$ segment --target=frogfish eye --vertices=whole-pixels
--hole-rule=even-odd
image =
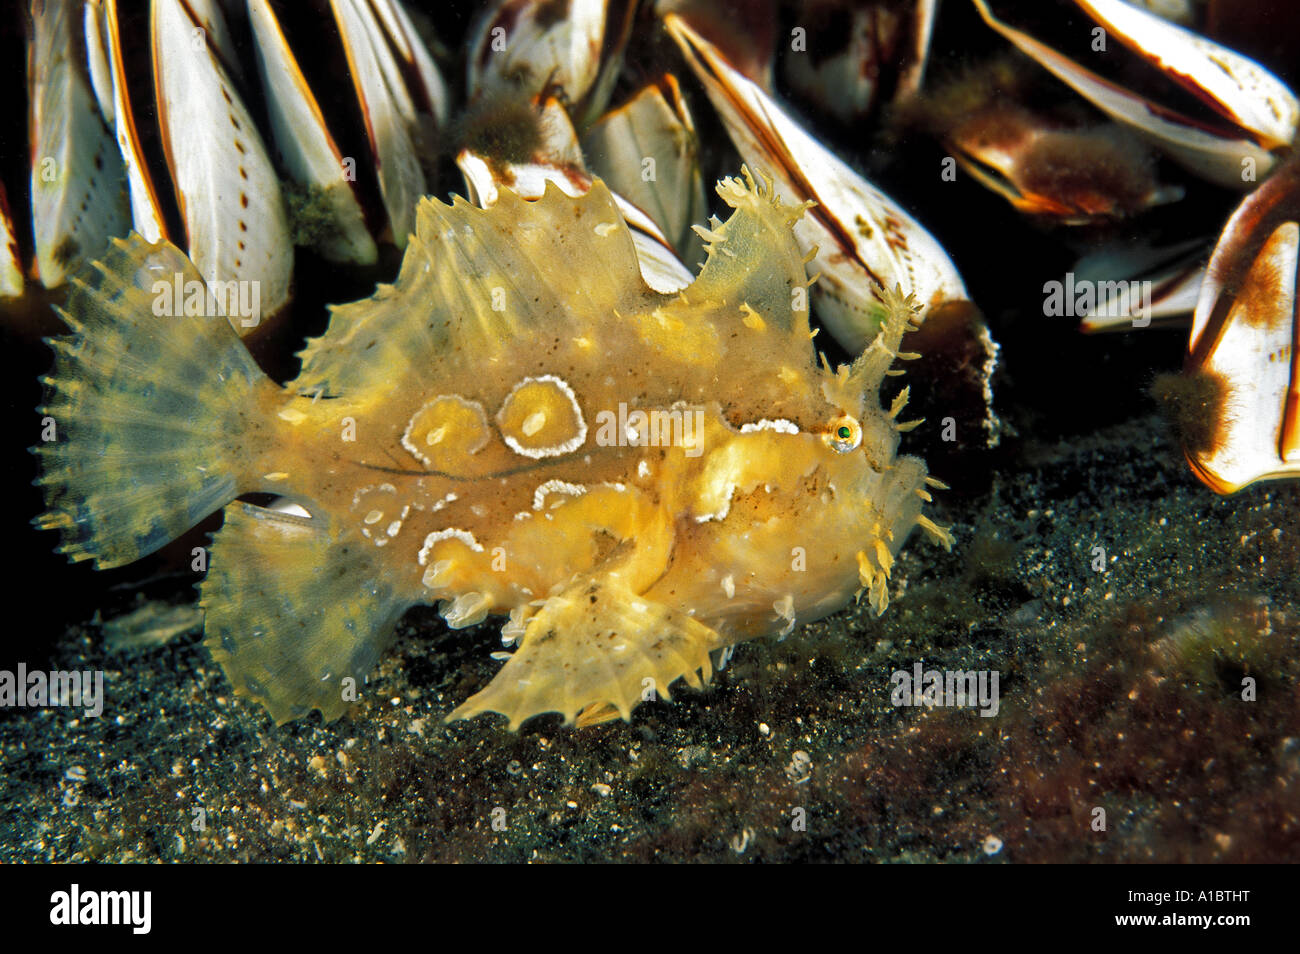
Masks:
[[[846,415],[837,419],[831,423],[828,433],[828,443],[836,450],[842,453],[847,453],[856,449],[860,446],[862,438],[861,424],[854,418]]]

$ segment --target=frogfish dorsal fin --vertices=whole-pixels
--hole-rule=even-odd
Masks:
[[[707,259],[696,281],[681,292],[683,296],[664,308],[667,313],[678,309],[686,313],[702,304],[713,304],[738,323],[755,317],[805,343],[810,329],[808,283],[804,258],[792,230],[808,205],[785,205],[775,195],[770,181],[756,181],[746,167],[743,180],[735,178],[723,179],[717,186],[718,195],[734,210],[727,222],[696,230],[706,242]]]
[[[483,211],[456,196],[450,206],[430,197],[420,201],[416,232],[408,246],[395,284],[381,285],[370,299],[333,307],[329,329],[304,348],[302,373],[292,385],[300,393],[346,394],[400,380],[408,370],[427,374],[429,369],[450,360],[485,360],[511,346],[513,338],[540,325],[560,331],[594,321],[611,321],[616,313],[640,310],[661,297],[644,286],[631,236],[608,188],[597,179],[585,195],[571,198],[552,183],[542,198],[531,202],[504,188],[494,206]]]

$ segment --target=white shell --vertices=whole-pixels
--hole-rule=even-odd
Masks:
[[[13,222],[2,185],[0,185],[0,299],[22,296],[24,290],[24,282]]]
[[[895,102],[920,91],[927,62],[938,0],[917,0],[909,5],[882,3],[822,3],[819,12],[833,10],[841,16],[847,36],[834,38],[831,42],[844,44],[833,53],[822,52],[783,56],[782,62],[787,83],[845,124],[862,121],[877,103],[882,78],[893,83]]]
[[[1220,185],[1242,189],[1252,187],[1255,179],[1243,179],[1243,160],[1253,159],[1256,177],[1262,177],[1276,162],[1271,150],[1291,143],[1300,120],[1300,104],[1285,84],[1259,64],[1201,36],[1119,0],[1075,0],[1076,4],[1101,24],[1113,41],[1125,43],[1213,108],[1224,120],[1222,132],[1209,131],[1202,124],[1153,102],[1077,64],[1029,34],[994,17],[986,0],[973,0],[987,24],[1113,119],[1137,129],[1169,156],[1197,174]]]
[[[430,54],[417,34],[400,0],[370,0],[388,37],[396,47],[398,55],[407,62],[419,86],[419,90],[431,109],[431,113],[440,125],[446,123],[449,111],[449,98],[445,83]]]
[[[425,181],[410,131],[417,118],[415,106],[401,78],[401,73],[379,21],[366,0],[331,0],[331,7],[341,35],[353,84],[363,112],[373,160],[376,165],[382,198],[391,226],[393,243],[403,249],[414,226],[416,204],[425,191]]]
[[[107,49],[112,95],[111,111],[119,150],[125,170],[128,185],[132,227],[151,243],[167,236],[156,189],[144,160],[134,117],[125,88],[125,74],[117,0],[104,0],[102,33],[107,39]]]
[[[104,122],[111,130],[115,124],[112,72],[108,51],[107,22],[100,0],[88,0],[82,8],[83,22],[82,26],[87,57],[87,72]]]
[[[317,100],[307,85],[296,59],[287,44],[269,0],[248,0],[249,15],[270,124],[279,156],[288,175],[302,186],[319,190],[330,212],[337,234],[319,247],[321,253],[332,261],[372,264],[377,260],[377,247],[366,226],[362,209],[346,176],[344,158],[330,133]]]
[[[185,0],[186,13],[193,23],[192,29],[203,30],[202,42],[216,51],[224,69],[232,73],[236,79],[241,82],[245,79],[241,60],[236,54],[234,40],[223,11],[223,0]],[[228,9],[234,5],[226,0],[225,7]],[[194,38],[197,44],[199,38]]]
[[[924,312],[940,303],[968,298],[962,278],[942,247],[917,221],[804,130],[765,91],[732,68],[717,48],[678,15],[669,13],[664,22],[708,92],[742,158],[752,169],[774,177],[778,195],[787,203],[811,200],[817,203],[793,228],[802,250],[814,255],[808,271],[821,273],[821,280],[813,288],[818,314],[835,337],[848,350],[858,352],[873,340],[879,328],[880,307],[871,290],[873,282],[888,289],[901,286],[904,294],[915,294]]]
[[[1120,295],[1107,306],[1103,301],[1103,287],[1108,283],[1149,283],[1149,316],[1152,326],[1169,324],[1171,319],[1187,319],[1195,309],[1201,284],[1206,273],[1204,264],[1210,240],[1197,238],[1167,247],[1157,247],[1142,242],[1118,244],[1105,247],[1079,260],[1073,267],[1076,282],[1090,282],[1099,286],[1096,306],[1080,315],[1080,330],[1086,333],[1124,331],[1134,327],[1132,316],[1135,310],[1131,285],[1123,289]]]
[[[111,237],[125,235],[131,226],[125,198],[125,172],[112,134],[104,122],[84,64],[74,56],[80,46],[72,41],[85,27],[78,4],[69,0],[52,0],[33,9],[32,37],[28,48],[28,94],[32,160],[30,182],[37,276],[47,288],[62,284],[68,272],[101,252]]]
[[[1293,175],[1287,184],[1279,174],[1246,199],[1232,216],[1215,250],[1198,300],[1188,347],[1188,369],[1215,374],[1226,386],[1226,401],[1219,413],[1218,442],[1209,452],[1187,453],[1196,474],[1218,493],[1230,493],[1257,480],[1300,475],[1300,356],[1295,347],[1298,311],[1297,272],[1300,267],[1300,219]],[[1262,240],[1235,296],[1224,284],[1225,276]],[[1281,193],[1289,185],[1290,196]]]
[[[561,87],[570,101],[578,101],[593,87],[601,68],[600,55],[606,27],[607,0],[570,0],[565,17],[549,17],[549,5],[531,0],[498,0],[491,11],[480,19],[469,44],[468,71],[468,91],[471,99],[480,95],[506,95],[517,98],[531,98],[543,92],[548,83]]]
[[[694,125],[675,78],[669,73],[658,83],[648,85],[623,106],[610,111],[583,134],[582,145],[591,171],[604,179],[614,192],[644,210],[678,251],[701,251],[689,226],[707,219],[704,187],[699,169]]]
[[[188,254],[206,280],[256,282],[262,315],[271,314],[287,302],[293,263],[293,247],[277,176],[251,118],[211,47],[194,33],[197,24],[180,0],[153,0],[151,23],[154,57],[154,85],[162,141],[186,233]]]

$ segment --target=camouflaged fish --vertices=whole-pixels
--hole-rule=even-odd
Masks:
[[[805,208],[784,205],[747,175],[718,185],[733,213],[705,230],[708,258],[695,282],[676,296],[653,292],[642,281],[631,237],[607,188],[599,181],[580,199],[552,189],[532,203],[506,191],[490,210],[425,198],[396,282],[363,301],[333,308],[327,332],[306,346],[300,377],[283,387],[263,375],[225,317],[157,317],[158,283],[201,281],[193,265],[173,245],[119,239],[70,294],[63,316],[75,334],[58,339],[48,407],[61,436],[42,448],[48,511],[37,524],[63,531],[63,552],[106,568],[139,559],[226,505],[201,591],[207,644],[238,692],[262,703],[280,723],[319,709],[329,721],[346,711],[341,679],[363,680],[392,638],[397,619],[412,604],[438,603],[450,627],[470,627],[491,614],[508,615],[502,639],[515,649],[494,679],[448,718],[502,712],[513,729],[535,714],[556,711],[581,725],[621,715],[681,679],[696,687],[711,677],[714,651],[828,615],[863,593],[883,613],[894,556],[915,524],[947,546],[949,534],[920,514],[929,480],[920,459],[896,456],[905,389],[884,412],[877,393],[916,311],[896,293],[881,292],[889,317],[877,338],[850,367],[818,366],[810,337],[805,264],[790,229]],[[272,493],[302,507],[306,518],[233,501],[247,493]]]

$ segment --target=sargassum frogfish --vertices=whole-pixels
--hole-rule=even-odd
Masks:
[[[906,388],[884,410],[879,393],[907,330],[918,321],[913,300],[879,289],[888,317],[872,344],[847,367],[818,363],[810,329],[805,263],[790,228],[806,209],[785,204],[747,172],[717,185],[731,215],[700,230],[709,254],[696,280],[677,295],[654,292],[642,280],[632,240],[608,189],[599,181],[577,199],[553,187],[534,202],[505,191],[490,210],[424,198],[396,281],[362,301],[333,308],[327,332],[307,343],[299,376],[283,387],[265,376],[222,314],[156,314],[158,300],[203,278],[176,246],[135,236],[116,241],[73,286],[61,314],[74,333],[50,341],[57,354],[43,413],[56,421],[57,439],[39,447],[48,510],[36,524],[61,531],[69,558],[112,568],[150,553],[225,506],[201,590],[206,643],[238,693],[259,701],[279,723],[317,711],[330,721],[347,710],[346,685],[359,686],[391,641],[401,614],[413,604],[436,604],[454,629],[504,614],[503,641],[515,649],[489,684],[450,713],[449,720],[498,711],[511,726],[552,710],[583,725],[622,715],[682,679],[695,688],[713,675],[711,653],[833,613],[858,596],[883,613],[894,556],[917,524],[947,547],[952,537],[920,512],[929,479],[921,459],[896,455]],[[272,494],[301,508],[297,515],[237,501],[248,494]]]

